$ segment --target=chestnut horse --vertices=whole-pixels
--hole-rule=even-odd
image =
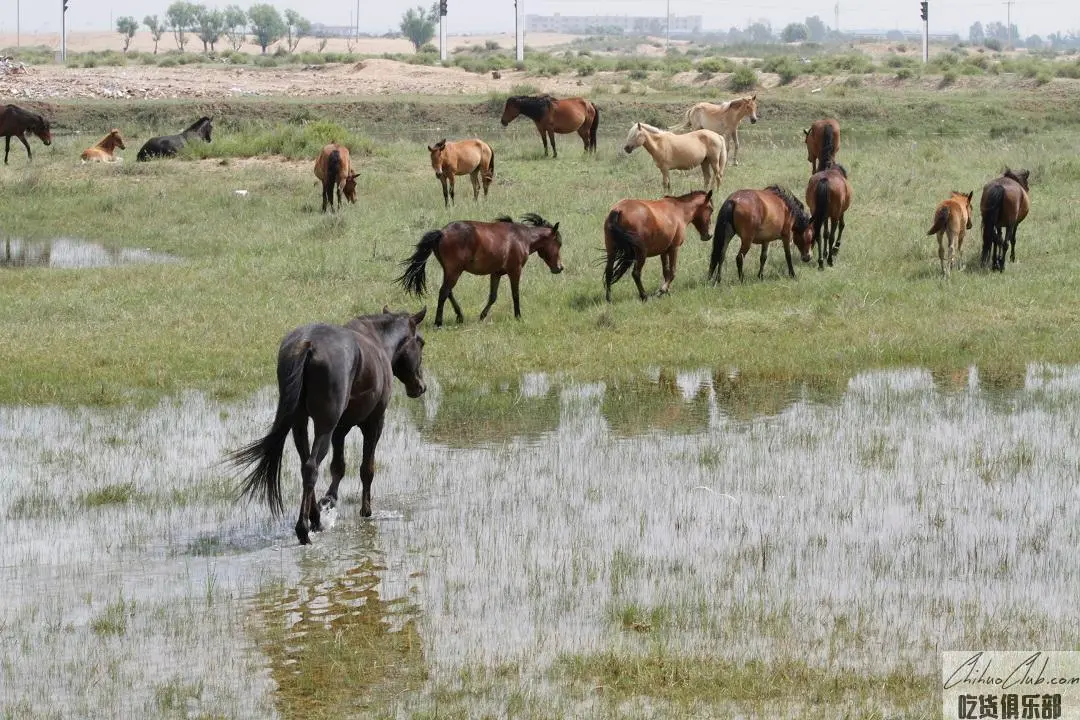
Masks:
[[[511,96],[506,100],[500,123],[505,127],[518,116],[522,114],[533,120],[544,144],[545,157],[548,155],[548,138],[550,138],[553,157],[557,157],[555,133],[565,134],[577,132],[583,141],[585,152],[595,152],[599,119],[599,110],[592,102],[580,97],[557,99],[550,95],[538,96]]]
[[[674,126],[668,129],[677,132],[689,130],[709,129],[724,137],[731,152],[733,165],[738,166],[737,156],[740,145],[738,130],[739,125],[743,119],[748,118],[753,125],[758,121],[756,95],[736,99],[719,104],[704,102],[697,103],[688,110],[681,125]]]
[[[314,167],[314,173],[322,184],[322,212],[326,212],[328,206],[334,211],[334,191],[336,187],[337,207],[340,210],[343,193],[350,203],[356,203],[356,180],[357,174],[352,171],[350,152],[346,146],[332,142],[322,148]]]
[[[606,301],[611,303],[611,286],[630,269],[642,302],[648,298],[641,282],[641,273],[647,258],[660,255],[662,265],[663,281],[657,292],[658,296],[668,293],[675,274],[679,249],[683,243],[687,225],[692,223],[703,240],[708,240],[713,209],[712,200],[713,190],[695,191],[678,197],[669,196],[653,201],[633,199],[624,199],[613,206],[606,218],[604,226],[606,261],[604,279]]]
[[[452,292],[462,273],[491,276],[488,302],[479,316],[481,321],[485,319],[496,300],[501,276],[509,276],[515,318],[520,319],[519,283],[523,268],[532,253],[537,253],[554,275],[563,271],[560,255],[562,242],[557,223],[553,225],[533,212],[524,216],[519,224],[507,216],[492,222],[470,221],[452,222],[440,230],[428,231],[418,243],[412,256],[401,264],[405,272],[396,280],[406,291],[420,297],[426,292],[425,264],[433,252],[443,269],[443,280],[440,290],[435,322],[436,327],[442,327],[444,303],[449,299],[460,324],[464,321],[463,313]]]
[[[727,153],[725,139],[711,130],[703,129],[679,135],[639,122],[632,126],[624,144],[624,150],[628,154],[638,147],[644,147],[662,174],[664,191],[671,191],[669,171],[673,169],[688,170],[701,166],[705,189],[720,188],[727,160]]]
[[[112,129],[105,137],[93,146],[83,151],[81,155],[81,159],[83,163],[90,162],[114,162],[121,159],[114,154],[116,149],[126,149],[124,142],[118,129]]]
[[[926,236],[937,235],[942,276],[948,278],[952,269],[957,266],[962,258],[962,245],[966,230],[972,227],[971,217],[973,192],[966,194],[952,190],[950,197],[940,203],[935,210],[933,224]],[[948,261],[946,262],[945,246],[943,239],[948,236]]]
[[[709,273],[710,282],[718,283],[728,244],[736,234],[741,238],[741,246],[735,259],[740,282],[744,280],[743,260],[753,243],[761,245],[760,264],[757,278],[762,279],[769,243],[776,239],[782,239],[790,277],[796,277],[791,254],[792,242],[798,248],[802,262],[810,262],[812,258],[813,236],[811,217],[802,203],[788,190],[775,184],[762,190],[742,189],[730,194],[721,206],[715,227]]]
[[[811,164],[811,172],[815,173],[825,169],[835,162],[835,157],[840,148],[840,125],[835,119],[822,119],[814,122],[809,130],[804,130],[805,142],[807,148],[808,160]]]
[[[21,141],[27,151],[28,161],[32,161],[32,153],[28,142],[25,136],[25,132],[31,132],[35,135],[47,146],[51,145],[52,139],[49,122],[42,116],[14,105],[5,105],[0,112],[0,135],[4,136],[5,142],[4,165],[8,164],[11,136],[15,137]]]
[[[1012,171],[1007,167],[1002,176],[991,181],[984,186],[980,204],[983,230],[983,244],[981,258],[981,263],[984,267],[992,254],[992,263],[991,270],[1004,271],[1006,254],[1009,249],[1010,261],[1015,262],[1015,248],[1017,227],[1027,216],[1030,206],[1028,183],[1030,173],[1026,170]]]
[[[425,317],[426,308],[415,314],[390,312],[385,308],[383,313],[356,317],[345,325],[311,324],[297,328],[284,337],[278,351],[277,374],[279,397],[273,425],[264,437],[230,454],[226,461],[239,468],[256,465],[243,480],[241,492],[252,498],[262,496],[276,517],[283,511],[280,476],[285,442],[290,432],[301,462],[302,499],[295,531],[300,544],[310,544],[309,530],[321,531],[321,509],[336,506],[339,485],[345,473],[344,442],[351,428],[360,427],[364,440],[360,474],[363,486],[360,516],[371,517],[371,489],[375,468],[375,450],[380,438],[395,376],[404,385],[409,398],[419,398],[426,390],[421,370],[424,341],[417,329]],[[331,483],[324,497],[316,504],[315,488],[321,463],[332,448]],[[310,417],[314,425],[314,443],[309,447],[308,426]]]
[[[818,248],[818,259],[819,269],[824,269],[825,260],[832,267],[839,250],[845,225],[844,216],[851,203],[853,191],[847,177],[846,169],[841,165],[835,163],[813,175],[809,179],[806,191],[806,200],[812,217],[814,240]]]
[[[441,183],[445,206],[455,201],[454,195],[455,175],[469,175],[474,189],[474,201],[478,200],[482,183],[485,199],[495,171],[495,156],[491,146],[479,139],[473,139],[451,142],[444,139],[434,145],[428,147],[432,168]]]

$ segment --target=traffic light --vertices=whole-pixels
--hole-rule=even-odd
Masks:
[[[447,16],[447,0],[440,0],[439,6],[440,10],[440,16]]]
[[[62,0],[62,9],[64,13],[66,13],[68,9],[69,4],[69,0]]]
[[[921,18],[924,22],[928,20],[928,0],[923,0],[920,4],[921,8]]]

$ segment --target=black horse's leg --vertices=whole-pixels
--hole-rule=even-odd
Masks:
[[[315,438],[311,454],[302,465],[301,470],[303,485],[300,511],[295,530],[300,544],[310,544],[309,528],[316,531],[321,530],[319,509],[315,499],[315,487],[318,476],[318,468],[328,451],[330,443],[330,429],[321,427],[317,422],[315,432]]]
[[[496,301],[497,300],[498,288],[501,278],[500,273],[496,272],[491,274],[490,281],[490,288],[488,301],[481,313],[479,319],[484,320],[487,316],[491,308]]]
[[[450,203],[449,196],[449,192],[447,179],[445,175],[440,178],[444,200],[444,206],[448,208]]]
[[[554,130],[548,130],[550,137],[551,146],[552,148],[553,158],[557,158],[557,154],[556,139]]]
[[[369,419],[361,427],[364,439],[363,448],[363,454],[360,471],[362,483],[362,497],[361,516],[370,517],[372,513],[371,506],[371,486],[373,481],[375,469],[375,450],[380,438],[384,422],[383,410],[375,413],[375,417]]]
[[[452,288],[456,283],[460,274],[455,274],[447,273],[444,268],[444,276],[442,286],[440,287],[439,296],[435,321],[435,326],[440,328],[443,324],[443,315],[444,305],[447,299],[451,296]],[[454,301],[455,311],[459,312],[459,322],[460,320],[460,311],[457,310],[456,301]]]
[[[643,286],[641,277],[643,268],[647,259],[644,252],[638,252],[636,258],[634,266],[631,273],[637,287],[641,301],[645,302],[648,298]]]
[[[792,260],[791,249],[791,236],[782,238],[789,275],[793,280],[796,276]]]
[[[520,309],[519,286],[520,277],[522,268],[518,267],[515,269],[511,269],[508,274],[514,309],[514,314],[516,319],[520,320],[521,316]]]
[[[845,226],[844,214],[841,214],[837,226],[833,229],[837,232],[835,241],[832,245],[832,249],[830,255],[830,266],[832,263],[832,259],[838,257],[839,250],[841,245],[842,237]]]
[[[448,294],[448,298],[454,310],[459,324],[464,323],[464,316],[460,305],[451,290]]]
[[[669,281],[668,280],[670,272],[670,259],[668,253],[664,252],[660,256],[662,276],[661,283],[655,295],[659,297],[667,293]]]
[[[737,271],[740,282],[744,282],[744,257],[747,253],[749,249],[749,243],[744,242],[736,256]]]
[[[761,247],[759,270],[757,277],[759,280],[763,279],[763,273],[767,258],[768,244],[764,242]],[[790,263],[790,253],[785,243],[785,248],[787,252]]]
[[[8,164],[8,156],[10,149],[10,144],[11,136],[5,136],[5,144],[4,165]]]
[[[30,144],[22,133],[15,136],[21,141],[25,148],[28,156],[28,161],[32,161],[32,154]]]
[[[344,445],[345,439],[352,427],[351,425],[338,425],[335,429],[331,438],[332,458],[330,466],[331,474],[331,483],[319,504],[324,509],[336,507],[338,499],[338,487],[345,473],[345,466]]]
[[[548,143],[546,130],[541,127],[539,123],[536,124],[537,129],[541,136],[544,148],[544,154],[546,158],[549,154]]]
[[[1016,236],[1018,224],[1009,225],[1008,233],[1010,248],[1010,262],[1016,263],[1015,252]]]

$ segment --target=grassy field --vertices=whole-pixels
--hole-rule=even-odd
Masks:
[[[59,127],[84,131],[40,147],[31,166],[17,145],[0,173],[0,224],[6,237],[36,239],[67,237],[175,254],[181,263],[82,270],[28,269],[0,273],[0,319],[7,335],[0,349],[0,402],[127,404],[193,387],[231,398],[272,382],[276,343],[292,326],[315,320],[344,321],[354,314],[421,305],[393,284],[401,262],[424,232],[456,219],[536,212],[562,225],[566,273],[552,277],[534,257],[522,281],[523,320],[514,322],[507,287],[486,323],[475,320],[487,294],[487,279],[465,277],[455,292],[467,314],[466,324],[428,331],[427,367],[448,387],[497,382],[536,370],[580,381],[627,376],[647,367],[738,367],[745,375],[780,378],[833,376],[868,367],[919,365],[941,370],[977,364],[987,374],[1014,371],[1032,360],[1075,361],[1076,280],[1080,266],[1072,241],[1080,228],[1079,102],[1031,88],[1005,98],[978,92],[897,93],[838,85],[816,94],[779,90],[761,98],[761,123],[743,128],[742,166],[728,168],[721,191],[780,183],[803,195],[809,168],[799,129],[818,116],[835,115],[845,128],[839,160],[847,166],[856,193],[837,267],[823,271],[801,264],[796,282],[787,279],[780,245],[773,248],[764,280],[737,284],[731,248],[719,287],[705,284],[709,248],[692,235],[683,249],[671,297],[639,303],[628,279],[615,286],[613,305],[603,303],[600,260],[603,217],[615,200],[660,195],[660,174],[641,150],[628,158],[620,147],[632,120],[671,125],[690,100],[678,97],[598,96],[602,120],[598,155],[585,157],[575,136],[560,137],[560,158],[544,159],[532,123],[498,126],[499,98],[305,103],[60,103],[54,109]],[[1032,214],[1020,228],[1016,262],[1003,275],[987,276],[971,262],[948,283],[939,278],[935,239],[925,237],[934,205],[952,189],[977,191],[1006,165],[1031,169]],[[497,150],[497,178],[489,198],[475,205],[460,184],[458,206],[445,210],[422,143],[465,135],[486,137]],[[321,215],[309,157],[330,136],[352,142],[360,170],[360,202],[337,215]],[[135,151],[150,133],[175,131],[206,110],[216,114],[215,142],[192,151],[192,160],[135,164]],[[117,166],[79,166],[77,153],[112,124],[125,128],[128,162]],[[675,174],[675,192],[697,188],[700,174]],[[980,244],[977,223],[965,246],[965,261],[974,259]],[[644,272],[648,291],[658,284],[659,264],[654,258]],[[268,152],[304,160],[242,159]],[[437,287],[440,275],[434,259],[429,266],[430,284]]]

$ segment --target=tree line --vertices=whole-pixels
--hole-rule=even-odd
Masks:
[[[183,53],[193,37],[202,42],[204,53],[216,51],[216,44],[224,38],[235,52],[249,39],[265,54],[268,47],[284,38],[288,52],[293,52],[302,38],[310,34],[312,23],[295,11],[288,8],[283,15],[272,5],[265,3],[254,4],[246,11],[237,5],[230,5],[223,9],[210,9],[203,5],[182,0],[177,0],[166,8],[165,16],[147,15],[141,23],[148,28],[154,43],[154,55],[158,50],[159,43],[166,33],[171,32],[179,50]],[[127,52],[131,41],[140,26],[134,16],[125,16],[117,19],[117,30],[123,38],[123,51]]]

